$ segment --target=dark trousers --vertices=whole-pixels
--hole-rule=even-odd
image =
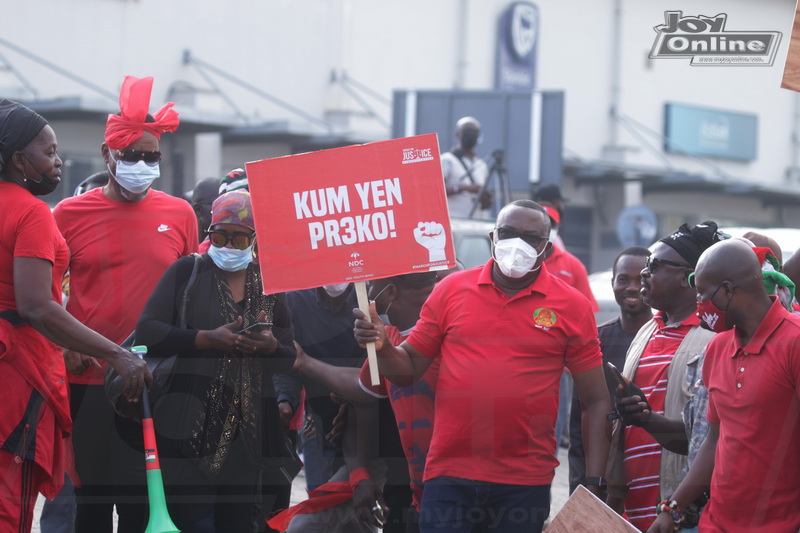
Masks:
[[[425,533],[457,532],[470,533],[484,532],[521,533],[541,532],[550,509],[550,485],[530,486],[494,483],[443,476],[426,481],[420,515],[420,532]]]
[[[250,454],[241,439],[234,438],[220,473],[210,480],[201,472],[195,459],[175,457],[162,458],[161,465],[164,476],[168,510],[176,526],[184,533],[248,533],[266,530],[265,518],[272,510],[287,506],[291,487],[286,477],[275,468],[269,467],[264,468]]]
[[[81,485],[75,489],[75,533],[112,533],[113,508],[117,507],[119,533],[141,533],[146,523],[147,499],[141,424],[117,416],[106,398],[103,385],[88,385],[70,384],[70,400],[73,419],[73,443],[76,467]]]
[[[386,519],[386,524],[382,530],[383,533],[405,533],[408,531],[407,526],[408,512],[409,508],[414,509],[411,505],[411,490],[408,483],[402,484],[391,484],[387,481],[383,489],[384,500],[389,509],[389,513]]]
[[[405,533],[420,533],[419,516],[419,512],[412,506],[407,509],[406,518],[406,526]]]

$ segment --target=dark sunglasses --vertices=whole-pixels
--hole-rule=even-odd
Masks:
[[[162,160],[162,153],[159,151],[150,151],[128,150],[120,150],[116,152],[118,157],[117,161],[134,164],[139,161],[143,161],[150,166],[155,166]]]
[[[220,231],[213,231],[211,230],[206,232],[212,245],[219,248],[224,247],[230,242],[234,249],[244,250],[251,246],[255,236],[255,233],[250,234],[238,232],[230,234]]]
[[[653,258],[652,256],[648,256],[645,262],[645,268],[652,274],[656,272],[661,265],[664,265],[676,267],[694,269],[691,265],[658,258]]]
[[[497,227],[495,229],[497,240],[504,240],[508,239],[519,238],[536,249],[548,238],[533,233],[519,232],[507,227]]]

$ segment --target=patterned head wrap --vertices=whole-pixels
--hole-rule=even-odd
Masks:
[[[669,236],[659,240],[671,247],[683,257],[692,267],[696,267],[698,261],[701,254],[708,248],[715,243],[730,238],[726,234],[719,232],[717,224],[712,221],[707,221],[690,228],[687,224],[683,224],[678,230]]]
[[[243,226],[255,231],[254,221],[249,192],[242,190],[237,190],[226,193],[220,196],[213,202],[212,209],[211,226],[219,224],[235,224]]]
[[[238,168],[232,170],[221,179],[219,186],[219,194],[221,195],[227,192],[238,190],[242,190],[249,191],[248,180],[245,170]]]
[[[153,116],[155,122],[145,123],[147,118],[153,82],[153,77],[138,78],[126,76],[121,89],[119,101],[120,107],[120,115],[110,114],[107,121],[105,136],[105,142],[112,150],[122,150],[142,137],[143,132],[147,131],[159,139],[162,133],[175,131],[179,124],[178,113],[173,109],[174,103],[169,102],[159,109]]]
[[[25,106],[7,99],[0,99],[0,171],[4,168],[13,153],[26,147],[41,131],[47,123],[45,119],[32,110]]]
[[[777,295],[781,302],[788,310],[792,311],[792,307],[791,303],[795,295],[795,284],[784,274],[780,270],[780,263],[770,248],[766,247],[754,247],[751,247],[756,254],[761,265],[764,284],[767,294],[772,295]]]

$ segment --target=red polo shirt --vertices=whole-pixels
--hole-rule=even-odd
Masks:
[[[425,481],[443,475],[491,482],[527,485],[545,485],[551,483],[558,462],[551,451],[555,448],[554,429],[557,413],[560,377],[565,366],[574,374],[585,372],[602,364],[593,312],[585,297],[572,287],[550,275],[544,264],[535,282],[510,298],[492,282],[492,259],[486,265],[452,274],[438,284],[422,309],[420,319],[407,341],[425,356],[441,359],[437,385],[433,434],[425,471]]]
[[[711,485],[711,500],[701,516],[700,530],[710,532],[767,531],[771,533],[796,532],[800,529],[800,316],[787,312],[776,298],[772,297],[774,303],[746,347],[741,345],[733,330],[718,334],[708,346],[703,369],[703,378],[709,390],[708,421],[719,425],[720,430]]]

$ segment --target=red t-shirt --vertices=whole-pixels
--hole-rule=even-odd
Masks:
[[[625,500],[625,508],[628,519],[634,526],[643,531],[649,528],[656,517],[655,508],[660,500],[660,469],[662,448],[653,437],[642,428],[631,426],[625,429],[624,454],[624,468],[628,489]],[[645,347],[634,375],[633,382],[642,389],[653,411],[659,414],[664,414],[667,385],[667,373],[675,353],[688,332],[694,327],[699,326],[699,320],[694,313],[677,326],[665,326],[662,312],[657,312],[654,318],[658,326]]]
[[[81,322],[114,342],[120,343],[132,332],[143,308],[152,291],[166,269],[176,260],[197,250],[197,224],[193,210],[188,202],[152,189],[143,201],[129,203],[110,200],[99,187],[83,195],[62,200],[54,210],[55,219],[70,249],[70,296],[67,302],[67,310]],[[91,367],[82,375],[69,375],[69,382],[84,384],[102,384],[105,371],[105,362],[102,370]]]
[[[45,259],[53,264],[52,296],[54,301],[61,303],[61,282],[69,260],[69,253],[63,237],[56,226],[47,204],[20,186],[12,183],[0,181],[0,310],[16,310],[13,271],[13,257],[29,257]]]
[[[710,423],[720,424],[711,486],[711,499],[701,516],[700,531],[729,533],[759,531],[774,533],[796,533],[800,527],[800,316],[789,313],[774,296],[772,306],[747,346],[741,345],[733,330],[718,334],[708,345],[703,368],[703,379],[709,391],[707,418]]]
[[[575,256],[565,249],[554,246],[552,254],[547,258],[545,262],[551,275],[555,276],[581,292],[589,301],[595,313],[600,309],[594,297],[589,283],[587,271],[582,262]]]
[[[418,510],[422,499],[424,470],[432,436],[434,412],[434,402],[439,363],[436,359],[422,377],[409,387],[400,387],[389,382],[384,376],[380,375],[381,383],[372,387],[368,361],[365,361],[360,374],[359,384],[363,390],[377,398],[389,398],[396,418],[400,438],[408,463],[412,494],[412,503]],[[400,344],[406,339],[394,326],[385,326],[389,341],[396,346]]]
[[[552,452],[555,447],[554,428],[557,414],[560,378],[565,366],[575,375],[600,366],[601,358],[594,316],[584,297],[578,291],[550,275],[544,264],[535,282],[510,298],[493,283],[491,274],[494,261],[490,259],[486,265],[452,274],[438,284],[422,309],[420,319],[407,342],[427,357],[441,359],[436,391],[435,422],[425,473],[425,480],[443,475],[505,484],[542,485],[551,483],[558,462]]]

